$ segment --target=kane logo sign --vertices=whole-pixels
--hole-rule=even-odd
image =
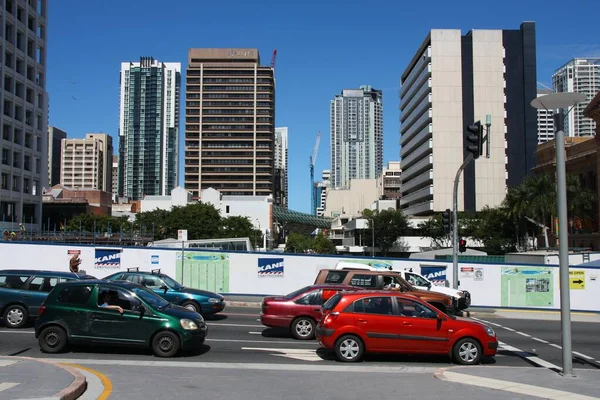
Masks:
[[[258,276],[261,277],[269,276],[270,277],[284,277],[284,258],[258,258]]]
[[[121,249],[95,249],[95,261],[94,265],[95,269],[119,269],[120,267]]]

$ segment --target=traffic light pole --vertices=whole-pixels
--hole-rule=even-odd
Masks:
[[[455,177],[453,191],[453,260],[453,288],[458,289],[459,284],[458,277],[458,220],[457,213],[458,207],[457,203],[458,193],[458,186],[462,172],[468,164],[470,162],[473,160],[473,155],[471,152],[464,161],[458,170]]]

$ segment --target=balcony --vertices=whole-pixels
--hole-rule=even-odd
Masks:
[[[423,70],[417,81],[411,87],[406,96],[401,97],[401,101],[399,107],[401,111],[404,111],[407,106],[416,98],[420,95],[422,95],[423,91],[429,91],[431,88],[431,74],[430,67],[426,68],[428,69]]]
[[[432,200],[433,192],[433,186],[430,185],[411,193],[407,196],[403,196],[400,201],[401,206],[415,204],[419,204],[425,201]]]
[[[431,124],[429,123],[420,128],[419,130],[415,129],[410,136],[402,136],[400,141],[401,143],[401,152],[402,158],[409,157],[411,153],[425,142],[432,137],[432,133]]]
[[[408,196],[412,192],[419,189],[428,184],[430,184],[433,180],[433,170],[429,170],[408,181],[404,180],[404,176],[402,183],[402,197]]]
[[[409,206],[408,208],[403,208],[402,210],[403,214],[408,216],[425,215],[431,214],[433,211],[433,200],[428,201]]]
[[[410,143],[415,143],[415,145],[408,148],[403,147],[403,150],[407,150],[401,153],[402,157],[401,164],[401,169],[404,171],[420,160],[428,154],[431,153],[432,145],[432,139],[430,138],[417,147],[415,146],[421,140],[416,140]],[[414,147],[416,147],[413,151],[412,148]]]
[[[403,175],[402,180],[409,180],[414,177],[421,173],[425,170],[431,169],[433,164],[433,156],[430,154],[425,156],[417,162],[412,165],[408,168],[403,168]]]
[[[423,79],[423,75],[430,72],[430,48],[428,48],[425,53],[425,57],[421,57],[407,77],[403,83],[400,93],[400,97],[403,98],[410,95],[410,90],[414,88],[414,84]]]

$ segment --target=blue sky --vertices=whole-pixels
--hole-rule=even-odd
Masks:
[[[411,2],[395,0],[329,0],[294,2],[286,0],[230,0],[226,2],[190,0],[161,1],[155,0],[102,1],[58,0],[49,3],[47,88],[50,98],[50,124],[67,131],[71,138],[83,137],[88,132],[107,132],[117,141],[119,110],[119,68],[122,61],[138,61],[140,56],[151,56],[163,62],[181,62],[184,72],[190,47],[250,47],[259,49],[262,63],[268,65],[274,48],[278,50],[276,69],[276,125],[289,127],[290,208],[307,213],[310,209],[309,160],[318,130],[323,133],[314,175],[318,178],[322,170],[329,168],[329,101],[344,88],[355,88],[366,83],[384,91],[384,162],[399,159],[399,132],[398,89],[400,75],[430,29],[462,29],[464,34],[471,29],[518,29],[522,21],[535,21],[537,30],[538,81],[550,86],[552,72],[573,57],[600,56],[600,44],[597,39],[597,15],[588,8],[591,3],[578,0],[567,3],[555,1],[441,1]],[[181,123],[182,145],[184,131]]]

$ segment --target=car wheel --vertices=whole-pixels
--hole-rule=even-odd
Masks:
[[[17,305],[9,305],[5,310],[3,316],[6,327],[11,328],[20,328],[24,326],[27,322],[29,317],[27,310],[23,306]]]
[[[336,341],[334,350],[338,360],[345,362],[354,362],[358,361],[362,358],[364,351],[364,345],[362,341],[357,337],[353,335],[346,335],[341,337]]]
[[[472,338],[463,338],[455,343],[453,349],[453,353],[454,359],[458,364],[465,365],[474,365],[479,363],[482,357],[482,351],[481,346],[478,341]]]
[[[186,302],[182,303],[182,307],[183,307],[193,312],[200,313],[201,313],[201,308],[196,302],[192,301],[184,301]]]
[[[152,341],[152,349],[154,353],[157,357],[172,357],[176,355],[179,351],[180,347],[180,342],[179,337],[175,333],[168,331],[162,331],[155,335]]]
[[[46,353],[58,353],[63,352],[66,348],[68,344],[68,339],[66,331],[62,328],[58,326],[49,326],[51,327],[44,328],[41,332],[38,340],[41,350]]]
[[[291,332],[294,338],[302,340],[309,340],[315,338],[315,322],[313,319],[306,317],[299,317],[292,322],[291,328]]]

